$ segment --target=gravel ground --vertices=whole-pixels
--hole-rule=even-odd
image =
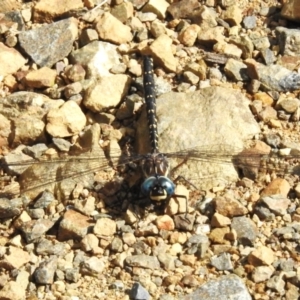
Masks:
[[[300,275],[300,185],[299,181],[300,137],[299,133],[300,47],[300,1],[198,1],[194,0],[68,1],[49,0],[33,1],[0,0],[0,294],[0,299],[71,299],[158,299],[163,300],[186,299],[299,299]],[[139,190],[141,175],[136,162],[149,150],[149,143],[143,98],[142,75],[142,55],[149,55],[153,58],[157,97],[157,112],[160,150],[171,157],[195,155],[195,160],[170,162],[176,167],[170,176],[183,175],[186,180],[178,181],[176,194],[188,197],[188,208],[184,197],[173,197],[163,209],[143,207]],[[124,159],[121,152],[132,155]]]

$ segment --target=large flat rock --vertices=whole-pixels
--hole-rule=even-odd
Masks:
[[[236,90],[218,87],[209,87],[196,92],[186,93],[180,93],[172,92],[161,95],[157,100],[157,114],[159,138],[159,150],[164,153],[178,152],[197,147],[195,152],[200,158],[196,161],[194,160],[190,163],[184,163],[173,172],[173,178],[180,175],[191,181],[199,188],[206,188],[237,179],[237,173],[231,161],[232,155],[237,153],[243,148],[244,142],[260,132],[258,125],[249,109],[249,100],[240,92]],[[138,153],[148,153],[151,149],[149,144],[148,131],[145,111],[144,110],[137,124],[137,136],[136,149]],[[171,167],[177,167],[181,160],[171,161]]]

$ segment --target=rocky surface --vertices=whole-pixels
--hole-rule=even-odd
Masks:
[[[200,1],[194,0],[168,1],[164,0],[98,1],[32,1],[0,0],[0,299],[161,299],[298,299],[300,282],[299,249],[300,245],[299,122],[300,57],[299,0],[258,2],[244,1]],[[152,55],[154,62],[154,75],[157,93],[157,115],[160,150],[171,160],[171,179],[176,179],[176,195],[163,207],[146,208],[140,194],[140,174],[137,163],[149,149],[148,131],[143,100],[142,75],[142,55]]]

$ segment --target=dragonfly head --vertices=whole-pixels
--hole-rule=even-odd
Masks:
[[[141,191],[144,195],[149,197],[151,201],[155,203],[159,203],[166,200],[171,197],[174,193],[175,189],[175,185],[168,177],[155,175],[157,176],[151,176],[146,179],[143,183],[141,187]]]

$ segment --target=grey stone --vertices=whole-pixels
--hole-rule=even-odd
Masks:
[[[243,20],[243,24],[245,29],[252,29],[256,27],[256,23],[257,19],[255,16],[245,16]]]
[[[29,243],[39,238],[45,233],[54,225],[53,221],[42,219],[38,219],[40,220],[34,220],[26,222],[20,227],[20,229],[24,235],[25,239],[26,239],[27,243]]]
[[[230,78],[236,81],[245,81],[249,80],[249,77],[247,73],[247,65],[237,60],[229,58],[224,68],[225,74]]]
[[[46,144],[42,143],[38,143],[38,144],[32,146],[28,146],[25,148],[24,148],[23,152],[28,155],[34,158],[39,158],[48,148]]]
[[[4,198],[0,198],[0,219],[7,218],[12,218],[21,214],[23,206],[23,202],[21,198],[16,198],[11,200]]]
[[[226,299],[251,300],[252,298],[244,284],[242,280],[238,276],[231,274],[233,275],[228,275],[222,276],[216,280],[212,280],[207,283],[202,285],[202,286],[192,293],[188,295],[178,298],[181,300],[190,300],[207,299],[222,300]]]
[[[134,283],[130,291],[130,297],[135,300],[149,300],[150,298],[150,296],[147,290],[139,283]]]
[[[273,276],[268,280],[266,285],[267,287],[272,289],[281,294],[284,294],[285,290],[285,282],[282,278],[282,276]]]
[[[265,66],[261,64],[257,63],[255,67],[256,71],[255,78],[249,74],[252,79],[258,79],[263,85],[267,90],[274,90],[284,92],[296,90],[300,88],[300,74],[291,71],[279,65],[275,65]]]
[[[94,256],[84,260],[84,261],[81,265],[81,271],[84,275],[85,274],[92,276],[97,276],[102,273],[105,267],[105,260],[104,258],[100,258],[100,259]]]
[[[114,281],[111,285],[112,288],[116,290],[120,291],[124,290],[124,283],[121,281]]]
[[[34,273],[34,277],[37,284],[41,284],[43,285],[48,284],[52,284],[54,280],[54,275],[57,268],[57,257],[54,256],[49,259],[42,261],[38,267],[36,269]]]
[[[240,243],[244,245],[253,245],[258,234],[258,230],[256,227],[255,223],[250,219],[244,216],[240,216],[242,217],[237,217],[233,218],[231,225],[231,228],[235,230],[237,234],[237,238]]]
[[[260,202],[268,207],[268,209],[277,215],[281,215],[282,216],[286,214],[287,213],[287,209],[290,204],[291,200],[286,197],[282,195],[272,195],[268,196],[263,196],[260,200]]]
[[[142,254],[140,255],[135,255],[126,257],[125,261],[126,265],[128,265],[134,267],[140,267],[150,269],[159,269],[160,267],[159,261],[158,261],[157,257],[153,256],[145,255],[146,254]]]
[[[120,237],[115,237],[112,242],[110,246],[111,250],[117,252],[122,252],[123,248],[123,244],[122,239],[118,238]]]
[[[162,253],[158,254],[158,259],[166,271],[167,270],[174,270],[175,268],[175,259],[178,257],[175,257],[169,254],[165,253]]]
[[[276,58],[273,52],[273,51],[268,48],[266,48],[261,50],[261,54],[266,64],[266,65],[270,65],[276,61]]]
[[[29,215],[32,219],[42,219],[44,217],[45,213],[43,209],[39,208],[35,209],[27,209],[27,211]]]
[[[77,282],[80,278],[80,276],[79,269],[75,268],[68,268],[65,270],[65,274],[66,280],[67,280],[71,282]]]
[[[230,259],[230,254],[228,253],[223,253],[218,256],[214,256],[212,257],[210,262],[212,266],[216,268],[218,270],[223,271],[227,270],[232,270],[233,268],[233,266]]]
[[[37,243],[36,248],[36,253],[39,255],[56,255],[60,256],[64,253],[65,247],[66,246],[62,243],[54,243],[51,241],[46,239],[42,239]]]
[[[239,47],[242,51],[242,57],[243,59],[252,58],[252,54],[254,50],[254,45],[252,41],[248,35],[243,35],[245,36],[236,36],[230,37],[229,42]]]
[[[277,37],[280,49],[281,55],[299,56],[300,54],[300,47],[299,43],[300,37],[300,30],[298,29],[290,29],[283,27],[277,27],[275,32]]]
[[[33,29],[28,31],[24,31],[19,34],[19,39],[20,45],[25,52],[32,58],[35,63],[42,67],[47,66],[51,67],[54,64],[68,55],[71,51],[73,46],[73,42],[77,36],[77,24],[74,19],[70,18],[47,25]]]
[[[187,214],[177,214],[179,215],[175,215],[174,218],[175,227],[176,229],[189,231],[192,230],[195,220],[195,215]]]
[[[65,139],[61,138],[55,138],[55,136],[52,140],[56,147],[61,151],[63,151],[67,152],[71,149],[69,148],[73,145],[70,142]]]

